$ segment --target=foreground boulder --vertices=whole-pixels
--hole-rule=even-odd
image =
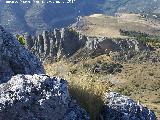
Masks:
[[[58,78],[53,77],[52,79],[51,77],[44,75],[38,75],[34,74],[36,75],[17,75],[11,78],[11,80],[6,83],[1,84],[0,87],[0,120],[89,120],[89,118],[88,114],[73,101],[70,99],[67,87],[67,83],[65,80]]]
[[[126,96],[121,95],[117,93],[112,92],[108,94],[106,94],[105,99],[106,100],[105,102],[106,104],[103,109],[101,118],[103,119],[101,120],[157,120],[156,116],[155,116],[154,112],[149,109],[145,107],[144,107],[138,103],[137,103],[128,97]]]
[[[21,45],[20,44],[16,38],[14,38],[11,34],[7,32],[0,26],[0,83],[3,83],[8,81],[13,75],[20,74],[42,74],[44,73],[44,69],[40,61],[31,53]]]

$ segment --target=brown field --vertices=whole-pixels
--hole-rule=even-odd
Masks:
[[[120,14],[114,17],[112,16],[107,16],[99,14],[93,14],[95,15],[87,16],[83,17],[81,21],[79,22],[83,22],[83,26],[82,26],[76,30],[78,31],[82,34],[89,36],[109,37],[114,38],[120,37],[124,37],[125,36],[121,36],[119,30],[121,29],[129,31],[139,31],[145,33],[147,33],[153,35],[159,35],[160,33],[160,22],[152,19],[148,19],[144,18],[138,14]]]

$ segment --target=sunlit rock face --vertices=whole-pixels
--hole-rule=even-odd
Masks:
[[[85,48],[89,51],[96,52],[94,53],[100,54],[104,54],[112,52],[137,51],[135,52],[146,51],[150,51],[151,49],[151,47],[145,43],[141,41],[135,40],[137,39],[128,38],[118,39],[103,37],[93,37],[82,35],[72,29],[67,28],[63,28],[61,29],[55,29],[52,31],[44,31],[40,34],[36,36],[33,36],[29,35],[25,36],[26,40],[26,48],[27,48],[38,57],[43,61],[47,59],[51,59],[53,61],[58,58],[59,59],[63,58],[67,58],[71,57],[80,50],[82,49],[80,48]]]
[[[68,85],[66,81],[60,78],[45,76],[47,75],[39,75],[35,74],[33,75],[18,75],[14,76],[6,83],[4,83],[0,85],[0,120],[89,120],[89,116],[84,109],[83,109],[73,101],[71,99],[69,95],[67,85]]]
[[[99,37],[100,38],[96,37],[88,37],[88,39],[86,43],[86,47],[91,50],[93,50],[97,52],[103,53],[112,52],[110,51],[115,52],[130,51],[143,51],[150,50],[149,44],[148,46],[146,43],[139,41],[138,40],[129,38],[130,39],[123,38],[125,39],[118,39],[120,40],[116,39],[107,38],[103,37],[105,38]]]

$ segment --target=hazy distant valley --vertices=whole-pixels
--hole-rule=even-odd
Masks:
[[[5,4],[4,1],[0,1],[0,91],[0,119],[11,120],[12,118],[26,120],[91,120],[159,120],[160,118],[160,28],[160,0],[95,0],[76,0],[75,4],[36,4],[32,2],[31,4]]]
[[[58,28],[62,27],[66,27],[75,22],[79,15],[80,16],[86,16],[94,14],[98,14],[115,15],[115,13],[123,12],[131,13],[129,12],[136,13],[140,13],[150,16],[148,17],[153,17],[153,15],[157,15],[156,19],[158,19],[160,11],[160,7],[159,9],[160,4],[159,0],[140,0],[142,1],[134,0],[100,0],[102,1],[96,0],[78,0],[73,4],[36,4],[31,0],[33,2],[30,4],[25,4],[21,3],[17,4],[5,4],[5,2],[4,1],[0,1],[0,21],[1,25],[5,26],[10,32],[25,33],[35,34],[37,32],[41,32],[44,30],[53,30],[53,28],[58,27]]]

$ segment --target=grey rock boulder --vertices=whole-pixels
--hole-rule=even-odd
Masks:
[[[0,26],[0,83],[3,83],[8,81],[13,75],[20,74],[44,74],[44,69],[40,61],[31,53],[23,46],[18,42],[18,40],[9,33],[4,30],[3,27]]]
[[[112,92],[105,94],[105,105],[103,109],[101,119],[104,120],[157,120],[157,119],[153,111],[149,109],[148,108],[141,105],[130,98],[126,96],[124,96],[118,93]]]
[[[47,75],[39,75],[36,74],[32,75],[17,75],[12,77],[11,80],[6,83],[1,84],[0,87],[0,120],[89,120],[89,117],[85,110],[78,106],[75,101],[71,100],[71,99],[68,92],[67,83],[66,81],[60,78],[45,76]]]

